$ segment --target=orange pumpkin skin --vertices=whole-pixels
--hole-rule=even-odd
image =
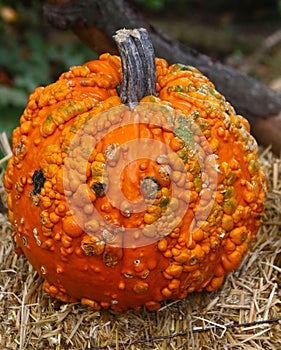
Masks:
[[[159,309],[161,300],[184,298],[191,292],[205,290],[212,291],[221,285],[226,274],[237,268],[253,240],[260,225],[264,209],[265,187],[265,178],[259,163],[256,144],[249,132],[249,125],[244,118],[236,114],[234,110],[214,88],[213,84],[195,68],[175,64],[170,66],[164,59],[156,59],[157,85],[157,96],[147,96],[141,101],[157,107],[164,106],[175,113],[175,117],[179,122],[177,132],[157,127],[152,123],[140,124],[136,128],[131,124],[108,135],[98,145],[86,161],[87,183],[79,182],[79,159],[73,167],[74,174],[69,184],[64,183],[65,161],[72,141],[84,124],[98,115],[118,106],[131,116],[134,112],[124,105],[118,96],[118,86],[121,82],[121,65],[119,57],[104,53],[99,59],[71,69],[60,77],[58,81],[44,88],[40,86],[31,94],[26,108],[20,120],[20,126],[13,131],[13,156],[9,161],[3,182],[8,192],[9,218],[14,228],[14,235],[18,253],[24,253],[29,261],[44,279],[45,290],[52,296],[67,302],[79,301],[96,309],[109,308],[118,311],[145,306],[150,310]],[[109,145],[115,144],[119,147],[127,142],[141,137],[166,143],[183,162],[184,167],[171,162],[168,177],[163,175],[162,164],[149,159],[136,159],[124,168],[119,180],[124,196],[133,201],[140,197],[140,184],[143,178],[156,178],[160,187],[151,205],[144,212],[125,215],[125,210],[113,206],[106,194],[93,192],[94,172],[108,160],[106,154]],[[213,155],[213,169],[198,171],[198,158],[188,149],[187,141],[181,134],[180,116],[183,115],[203,132],[194,139],[203,148],[206,141]],[[119,241],[126,238],[126,233],[110,235],[97,220],[91,220],[93,206],[103,218],[124,229],[135,228],[137,232],[130,245],[124,246]],[[177,211],[187,203],[187,208],[184,214],[168,233],[161,232],[161,225],[169,228],[169,223],[177,217]],[[211,190],[203,184],[211,172],[216,174],[216,187]],[[171,178],[182,190],[180,197],[173,199],[171,193]],[[170,211],[169,219],[159,224],[158,231],[151,224],[159,219],[166,209]],[[140,246],[136,244],[141,233],[148,239],[155,235],[154,240]],[[74,211],[70,209],[67,195],[74,200],[75,195],[79,199]],[[79,215],[84,218],[92,234],[76,220]],[[113,124],[114,115],[105,114],[108,122]],[[191,231],[191,222],[198,224]],[[111,237],[116,244],[110,244]],[[185,171],[187,178],[181,177]]]

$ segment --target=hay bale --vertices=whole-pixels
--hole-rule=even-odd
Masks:
[[[260,159],[266,174],[268,186],[268,195],[264,223],[260,229],[255,243],[245,257],[238,271],[229,274],[221,288],[213,293],[194,293],[185,300],[164,303],[161,309],[156,312],[148,312],[144,310],[138,312],[130,311],[120,314],[105,310],[97,312],[79,304],[65,304],[51,298],[43,291],[42,280],[23,256],[18,256],[13,252],[14,246],[10,234],[11,228],[5,214],[0,213],[0,255],[1,259],[0,290],[0,349],[25,350],[42,349],[46,350],[127,349],[194,349],[198,350],[237,349],[280,349],[281,339],[281,294],[280,290],[281,266],[281,158],[275,157],[269,148],[260,151]],[[4,195],[3,186],[0,179],[0,195]]]

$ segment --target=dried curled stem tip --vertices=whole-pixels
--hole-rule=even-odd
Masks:
[[[128,103],[130,107],[141,100],[143,97],[156,94],[156,71],[154,50],[151,41],[147,32],[143,27],[138,29],[122,29],[117,31],[113,38],[117,45],[120,55],[122,63],[122,81],[120,95],[123,103]]]

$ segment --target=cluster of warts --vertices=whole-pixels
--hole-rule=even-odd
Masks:
[[[153,108],[145,116],[137,131],[130,125],[126,137],[120,126],[123,118],[133,118],[143,110],[138,106],[132,111],[121,103],[116,91],[121,79],[120,58],[106,54],[97,59],[63,74],[57,82],[45,88],[37,88],[30,98],[19,127],[13,133],[14,155],[8,165],[4,181],[8,191],[9,217],[15,228],[18,251],[23,251],[45,279],[45,289],[52,295],[66,301],[80,301],[97,309],[104,307],[122,310],[127,308],[126,299],[137,299],[128,306],[138,308],[144,304],[149,310],[157,309],[163,299],[184,298],[188,293],[206,288],[209,292],[219,287],[228,272],[237,268],[255,235],[261,221],[265,191],[263,174],[257,159],[257,147],[249,132],[247,122],[234,111],[208,80],[194,68],[178,65],[169,66],[165,60],[156,59],[157,79],[157,96],[147,96],[142,101],[147,109],[157,105],[157,115]],[[171,152],[160,154],[156,160],[144,159],[131,162],[120,176],[120,186],[130,199],[112,204],[107,196],[111,179],[107,172],[127,156],[126,143],[135,132],[141,138],[160,141],[167,144]],[[99,289],[96,296],[86,295],[77,290],[73,293],[75,278]],[[94,151],[90,146],[98,131],[110,135],[98,141]],[[139,213],[131,203],[142,198],[146,208]],[[101,115],[94,130],[88,127],[97,115]],[[82,128],[83,134],[72,149],[74,138]],[[178,196],[173,196],[173,183],[181,190]],[[31,202],[31,209],[27,209],[27,201]],[[75,275],[73,283],[67,281]],[[104,219],[100,221],[94,212]],[[141,240],[147,245],[138,245]],[[180,216],[183,208],[188,209]],[[170,123],[170,128],[163,126]]]

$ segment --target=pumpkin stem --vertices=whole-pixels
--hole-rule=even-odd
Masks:
[[[131,108],[143,98],[143,97],[156,94],[156,69],[154,51],[152,43],[145,28],[140,28],[138,29],[122,29],[117,31],[113,38],[117,45],[120,54],[122,65],[122,82],[121,86],[120,97],[123,103],[127,103]]]

